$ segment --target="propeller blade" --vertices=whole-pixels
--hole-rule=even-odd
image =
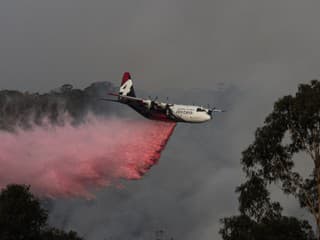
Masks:
[[[213,108],[212,111],[215,112],[225,112],[225,110],[224,110]]]

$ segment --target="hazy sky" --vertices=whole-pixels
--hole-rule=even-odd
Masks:
[[[320,44],[319,14],[320,2],[316,0],[272,0],[268,1],[246,0],[202,0],[198,1],[184,0],[138,0],[134,1],[114,0],[105,1],[37,0],[22,1],[14,0],[2,0],[0,6],[0,89],[6,88],[33,91],[46,91],[69,82],[77,87],[84,87],[96,81],[110,81],[117,85],[123,71],[131,71],[135,79],[135,90],[170,96],[179,102],[213,104],[228,108],[228,113],[218,116],[217,121],[202,125],[179,125],[160,162],[142,181],[129,183],[124,190],[107,189],[99,193],[95,201],[70,200],[56,201],[53,205],[53,222],[58,225],[76,229],[90,240],[101,239],[108,234],[116,237],[136,239],[148,229],[164,228],[177,239],[218,239],[219,218],[236,213],[237,199],[233,189],[241,182],[240,153],[253,140],[253,132],[272,108],[272,104],[278,97],[295,91],[298,83],[308,81],[320,75]],[[288,204],[288,212],[296,212],[295,205]],[[224,87],[221,91],[216,92],[222,82]]]

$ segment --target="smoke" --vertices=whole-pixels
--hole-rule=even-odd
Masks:
[[[72,85],[66,84],[48,93],[41,94],[37,93],[22,92],[9,90],[4,90],[0,91],[0,130],[13,131],[18,127],[24,129],[29,129],[34,125],[38,125],[40,126],[49,122],[51,125],[63,125],[65,120],[72,121],[70,122],[74,125],[81,123],[89,113],[93,113],[95,115],[109,115],[115,113],[109,105],[99,101],[99,98],[105,97],[107,93],[115,91],[113,85],[107,82],[99,82],[91,85],[83,90],[79,89],[74,89]],[[65,118],[66,114],[71,118]]]
[[[108,117],[108,111],[104,112],[104,117],[93,113],[95,104],[89,106],[87,101],[78,101],[87,104],[74,107],[67,98],[58,93],[58,98],[53,98],[52,104],[46,104],[46,108],[38,108],[43,103],[38,99],[45,99],[52,98],[56,93],[47,95],[37,96],[36,100],[32,97],[32,104],[26,104],[26,95],[29,99],[30,94],[10,93],[10,99],[6,91],[6,100],[0,107],[9,114],[2,118],[2,129],[0,133],[0,184],[1,188],[11,183],[30,184],[32,191],[42,196],[53,197],[81,196],[88,198],[93,198],[92,191],[113,184],[121,187],[121,179],[132,180],[140,179],[159,159],[160,155],[175,127],[175,123],[167,123],[144,120],[128,120],[118,117]],[[76,90],[81,92],[79,99],[88,99],[87,91]],[[66,96],[73,94],[71,90]]]

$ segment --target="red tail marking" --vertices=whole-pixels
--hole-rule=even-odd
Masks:
[[[122,81],[121,85],[122,85],[127,81],[132,78],[131,77],[131,76],[129,72],[124,72],[122,79]]]

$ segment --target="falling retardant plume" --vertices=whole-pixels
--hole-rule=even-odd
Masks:
[[[173,130],[175,125],[171,123],[167,123],[148,121],[127,121],[116,119],[103,119],[90,118],[87,122],[75,127],[68,123],[63,126],[34,127],[30,130],[18,130],[14,133],[0,132],[1,147],[0,152],[0,186],[3,187],[10,183],[26,183],[32,186],[33,191],[41,195],[52,196],[74,196],[78,195],[90,197],[90,190],[98,187],[102,187],[116,182],[121,179],[138,179],[153,165],[157,162],[163,149]]]
[[[58,92],[42,95],[32,95],[24,93],[1,91],[0,96],[0,143],[0,189],[11,183],[30,184],[32,191],[41,196],[54,197],[81,196],[88,198],[93,197],[92,192],[96,189],[114,184],[119,185],[121,179],[130,180],[140,179],[159,159],[161,152],[164,148],[175,127],[175,123],[169,123],[145,120],[130,120],[118,117],[108,116],[108,110],[102,115],[93,114],[97,108],[95,101],[89,101],[97,98],[97,91],[78,90],[78,98],[72,98],[68,99],[74,90],[69,89],[67,94]]]

